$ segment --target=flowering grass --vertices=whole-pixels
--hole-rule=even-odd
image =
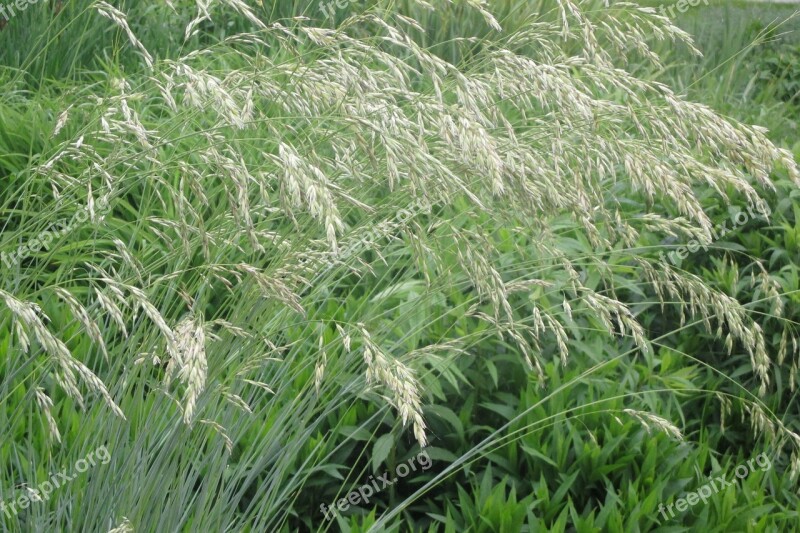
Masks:
[[[697,54],[689,35],[655,12],[627,3],[580,2],[504,3],[495,11],[484,2],[378,2],[326,21],[309,18],[306,6],[283,18],[239,0],[167,2],[149,14],[100,1],[83,8],[69,5],[53,17],[30,53],[0,75],[9,97],[1,104],[4,188],[0,193],[0,248],[11,251],[86,205],[89,221],[4,269],[0,278],[0,345],[9,356],[0,363],[1,491],[37,480],[41,473],[103,443],[113,461],[51,499],[3,522],[5,530],[219,530],[274,531],[333,527],[313,510],[359,481],[367,442],[374,453],[387,433],[407,457],[438,443],[430,421],[438,402],[469,380],[458,370],[463,359],[492,360],[498,346],[512,355],[542,396],[429,479],[428,489],[508,437],[504,431],[567,388],[623,359],[652,358],[672,334],[698,324],[730,354],[746,354],[754,389],[744,401],[754,426],[797,467],[798,436],[759,400],[775,385],[776,362],[757,315],[700,277],[659,259],[653,241],[668,237],[711,245],[714,226],[702,203],[707,190],[729,205],[754,206],[775,190],[772,173],[784,172],[795,187],[800,181],[792,153],[771,143],[765,129],[732,120],[633,70],[661,68],[652,44],[661,41]],[[641,407],[633,385],[621,394],[634,403],[607,412],[677,440],[686,438],[676,422]],[[597,337],[616,347],[617,354],[559,385],[551,369],[568,368],[581,344]],[[753,277],[777,317],[783,312],[784,294],[764,269]],[[369,526],[378,531],[402,515],[421,494],[409,494]],[[642,319],[668,310],[681,316],[675,329],[661,335]],[[79,51],[59,54],[57,40],[92,21],[79,37]],[[168,14],[170,35],[157,37],[146,22]],[[112,56],[91,55],[88,43],[112,41]],[[522,429],[539,432],[569,407]],[[786,324],[785,341],[797,352],[795,329]],[[386,452],[382,461],[402,461]]]

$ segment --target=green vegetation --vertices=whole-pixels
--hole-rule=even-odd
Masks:
[[[792,531],[800,524],[798,407],[800,243],[799,158],[800,48],[790,7],[727,2],[693,8],[672,23],[632,4],[598,1],[358,0],[325,16],[316,1],[176,0],[169,2],[41,2],[12,17],[0,30],[0,453],[0,531],[470,531]]]

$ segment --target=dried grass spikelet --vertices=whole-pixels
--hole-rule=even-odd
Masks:
[[[137,111],[131,107],[134,100],[139,100],[146,96],[141,93],[132,93],[130,85],[124,78],[113,78],[108,82],[117,94],[98,100],[98,107],[103,106],[105,107],[99,120],[100,124],[100,130],[93,133],[98,140],[115,143],[127,140],[131,135],[146,152],[140,154],[143,159],[152,163],[157,163],[152,154],[153,145],[150,140],[156,133],[146,129],[141,120]],[[101,155],[94,153],[93,148],[87,143],[83,148],[93,160],[93,168],[104,176],[107,182],[115,182],[105,167],[111,168]]]
[[[175,353],[167,363],[166,374],[168,380],[176,375],[185,386],[186,390],[184,396],[184,421],[187,425],[192,421],[198,398],[205,388],[208,372],[206,353],[206,336],[204,324],[200,318],[195,316],[188,316],[179,322],[175,329]]]
[[[220,387],[220,392],[224,399],[235,406],[248,414],[253,414],[252,410],[248,403],[238,395],[231,392],[225,387]]]
[[[52,138],[56,138],[66,124],[69,118],[69,112],[73,106],[71,105],[59,114],[52,134]]]
[[[766,350],[766,344],[761,326],[750,317],[746,308],[735,298],[710,288],[698,276],[682,271],[677,271],[664,262],[660,262],[658,271],[646,261],[635,259],[645,277],[655,289],[662,302],[665,294],[669,295],[673,301],[685,302],[679,308],[681,315],[681,326],[686,322],[685,309],[688,308],[692,316],[698,315],[708,332],[721,338],[724,326],[728,331],[726,342],[729,354],[733,347],[733,340],[737,339],[749,354],[754,371],[760,382],[759,394],[764,395],[770,382],[769,370],[771,362]],[[716,330],[712,327],[712,318],[719,324]]]
[[[51,333],[44,324],[44,320],[50,320],[47,316],[43,314],[39,306],[33,303],[20,301],[7,292],[0,290],[0,297],[14,316],[15,320],[15,327],[23,352],[28,352],[30,347],[28,332],[32,331],[37,340],[47,354],[52,357],[57,366],[55,373],[56,381],[79,406],[83,407],[84,399],[77,387],[76,372],[89,388],[100,395],[111,410],[118,416],[124,419],[124,415],[120,409],[111,397],[104,383],[82,363],[74,358],[65,344]]]
[[[541,348],[539,342],[540,332],[544,332],[546,328],[542,316],[544,314],[552,327],[557,328],[553,330],[556,337],[563,363],[568,355],[563,329],[560,324],[546,313],[541,312],[537,306],[533,304],[533,327],[524,324],[514,318],[502,320],[477,310],[480,304],[476,303],[467,310],[466,316],[471,316],[484,321],[492,325],[500,336],[505,335],[511,338],[519,349],[528,368],[537,372],[539,386],[545,386],[545,373],[540,361]]]
[[[222,136],[207,135],[209,147],[198,151],[197,155],[212,169],[217,169],[220,174],[228,177],[234,187],[230,188],[227,179],[224,183],[232,213],[235,219],[246,233],[252,246],[259,251],[266,251],[259,241],[252,217],[256,212],[249,199],[251,183],[258,183],[263,188],[263,183],[251,174],[246,163],[241,155],[236,152]],[[193,228],[183,228],[195,231]],[[218,144],[222,148],[216,148]]]
[[[137,287],[127,285],[126,287],[134,301],[144,313],[157,327],[165,339],[168,352],[173,354],[177,351],[175,334],[166,321],[160,312],[150,301],[143,291]]]
[[[336,328],[339,335],[342,340],[343,346],[346,352],[351,352],[351,340],[352,340],[350,335],[341,325],[337,323]]]
[[[107,531],[107,533],[133,533],[135,530],[132,524],[127,518],[123,517],[119,525]]]
[[[144,278],[142,273],[144,269],[140,262],[135,258],[124,242],[117,238],[113,238],[112,241],[114,244],[124,265],[134,272],[139,282],[144,284]]]
[[[271,388],[266,384],[262,382],[258,382],[253,380],[247,379],[242,379],[242,382],[262,389],[271,394],[275,394],[274,390]]]
[[[93,342],[99,346],[103,354],[104,358],[108,361],[108,354],[106,346],[99,328],[97,324],[89,315],[87,311],[77,300],[74,296],[65,289],[59,287],[52,289],[59,297],[66,302],[73,315],[83,326],[89,337]]]
[[[250,275],[265,296],[270,298],[274,298],[283,303],[301,315],[305,315],[305,311],[300,302],[300,297],[287,283],[285,278],[289,275],[283,276],[279,272],[271,276],[254,266],[242,263],[243,264],[236,265],[237,269]]]
[[[224,427],[218,423],[211,420],[205,419],[201,419],[197,421],[201,424],[206,425],[210,427],[216,431],[223,439],[225,444],[225,447],[229,454],[233,452],[233,442],[227,433]]]
[[[496,31],[503,31],[500,25],[496,19],[487,8],[487,0],[467,0],[467,3],[476,9],[484,18],[486,22],[490,27]]]
[[[207,326],[219,326],[221,329],[226,331],[235,337],[246,338],[251,338],[254,336],[245,330],[223,319],[216,319],[207,323]],[[209,339],[213,341],[221,340],[219,336],[211,331],[207,331],[206,333]]]
[[[334,200],[332,184],[325,175],[318,167],[303,159],[293,147],[285,143],[280,143],[278,157],[272,156],[274,161],[279,165],[281,176],[281,199],[287,207],[299,207],[306,206],[312,216],[323,221],[327,239],[335,253],[337,249],[337,232],[344,231],[344,225]]]
[[[623,412],[631,416],[642,424],[649,433],[651,429],[651,425],[656,429],[663,432],[677,440],[683,440],[683,436],[680,430],[673,424],[667,420],[655,414],[643,411],[630,409],[624,409]]]
[[[783,425],[780,420],[777,420],[777,425],[764,410],[759,403],[753,402],[743,404],[742,411],[742,422],[745,422],[745,414],[748,414],[748,420],[755,435],[765,435],[770,442],[774,441],[779,429],[782,436],[786,434],[794,434]]]
[[[581,296],[581,301],[587,304],[588,307],[595,312],[612,335],[617,329],[620,335],[624,335],[629,333],[637,346],[644,353],[648,353],[649,349],[643,326],[637,321],[628,307],[619,301],[594,292],[586,289]],[[611,319],[616,317],[616,328]]]
[[[800,436],[785,425],[781,419],[775,419],[776,434],[777,438],[768,435],[770,442],[776,449],[780,450],[788,443],[792,450],[789,457],[789,473],[790,479],[795,480],[800,472],[798,469],[800,457]]]
[[[390,402],[399,413],[404,427],[411,420],[415,438],[422,448],[427,445],[426,426],[423,417],[417,382],[411,369],[397,359],[391,358],[374,342],[363,324],[357,324],[363,345],[364,353],[364,359],[367,365],[367,380],[371,383],[376,382],[381,384],[391,392]]]
[[[242,0],[196,0],[197,14],[186,26],[184,36],[186,40],[197,33],[196,29],[198,25],[207,20],[211,20],[210,10],[213,4],[222,4],[233,9],[245,17],[259,29],[266,29],[265,25],[255,14],[250,7]]]
[[[324,349],[324,336],[320,333],[318,341],[318,350],[321,356],[315,364],[314,377],[314,383],[316,394],[319,395],[327,361],[327,355]]]
[[[235,71],[224,78],[220,78],[205,71],[195,69],[185,62],[180,61],[166,61],[164,65],[172,70],[168,73],[159,74],[166,79],[163,83],[158,80],[153,80],[158,84],[170,107],[177,111],[177,104],[172,94],[176,92],[183,92],[183,102],[193,107],[204,110],[211,109],[221,117],[228,124],[238,129],[245,129],[253,119],[254,106],[253,99],[253,87],[242,81],[239,73]]]
[[[732,411],[732,404],[730,399],[726,396],[718,392],[714,394],[720,403],[720,432],[724,434],[726,427],[726,420],[730,415]]]
[[[800,454],[796,453],[791,454],[790,463],[789,474],[791,480],[796,481],[800,475]]]
[[[57,442],[61,442],[61,438],[58,426],[52,414],[52,410],[53,404],[52,400],[41,387],[36,387],[34,391],[37,404],[43,413],[45,417],[51,435]]]
[[[67,363],[71,369],[75,371],[91,389],[95,390],[101,396],[116,415],[123,419],[126,418],[121,410],[113,400],[102,381],[87,367],[79,361],[71,358]]]
[[[127,338],[128,334],[123,313],[117,304],[108,296],[101,292],[99,288],[95,287],[94,289],[95,295],[100,306],[111,318],[117,325],[122,332],[123,336]],[[126,305],[124,298],[120,302],[121,305]]]
[[[491,246],[486,239],[476,233],[452,227],[454,241],[458,244],[457,257],[460,265],[475,287],[480,297],[491,302],[495,318],[499,318],[501,311],[506,320],[513,321],[513,312],[508,301],[508,292],[500,274],[494,267],[489,258],[481,250],[492,250]],[[469,239],[474,240],[478,246],[473,246]]]
[[[97,1],[92,5],[101,15],[111,20],[125,32],[132,45],[140,52],[148,68],[152,69],[154,65],[154,60],[152,56],[138,39],[133,32],[128,24],[126,15],[106,2],[102,1]]]
[[[141,310],[152,321],[164,338],[167,350],[171,357],[175,357],[176,351],[176,343],[175,334],[171,327],[167,324],[166,320],[159,310],[150,300],[141,288],[119,281],[116,277],[98,265],[87,263],[87,267],[98,275],[98,281],[105,283],[108,290],[121,305]],[[104,309],[111,310],[113,318],[121,328],[125,331],[122,314],[117,305],[100,291],[95,288],[95,293]],[[128,304],[124,294],[127,293],[132,301],[133,305]]]

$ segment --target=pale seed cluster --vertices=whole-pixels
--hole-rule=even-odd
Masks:
[[[202,294],[219,285],[234,299],[253,286],[264,299],[303,315],[314,302],[304,300],[320,270],[333,261],[352,221],[379,220],[378,207],[395,212],[417,198],[427,205],[457,206],[469,221],[504,230],[516,240],[512,252],[502,251],[493,236],[452,223],[420,222],[384,226],[394,246],[404,246],[430,288],[437,279],[468,280],[475,300],[468,314],[492,325],[488,333],[510,337],[543,380],[542,357],[552,347],[566,365],[570,324],[583,316],[595,316],[610,335],[630,337],[640,350],[649,350],[645,332],[628,305],[611,290],[596,290],[586,280],[596,273],[613,288],[613,256],[645,233],[687,234],[710,243],[711,222],[694,190],[711,185],[727,200],[730,187],[749,203],[760,200],[756,186],[771,189],[770,171],[782,165],[796,182],[799,174],[789,153],[772,145],[761,128],[738,124],[684,98],[661,83],[636,78],[624,69],[621,51],[658,63],[649,43],[664,38],[692,46],[687,35],[651,9],[616,1],[613,10],[589,11],[571,0],[558,0],[556,18],[533,21],[515,33],[504,33],[486,1],[468,0],[497,35],[464,64],[452,64],[420,45],[412,35],[423,28],[411,18],[371,12],[352,17],[337,29],[313,27],[306,18],[265,25],[242,0],[196,0],[196,12],[184,28],[187,39],[217,9],[232,9],[251,21],[256,30],[172,60],[157,61],[132,32],[124,14],[103,1],[93,6],[123,31],[146,65],[148,78],[134,89],[128,79],[110,80],[103,92],[61,113],[53,133],[62,136],[76,113],[94,117],[33,172],[50,180],[55,197],[67,202],[99,196],[110,204],[144,179],[157,191],[159,208],[139,228],[180,259],[176,271],[165,272],[157,259],[138,259],[135,243],[113,240],[116,252],[86,266],[93,276],[84,302],[66,284],[54,291],[104,355],[110,329],[126,337],[146,319],[160,336],[153,361],[164,360],[184,386],[183,415],[187,424],[195,416],[200,396],[210,386],[204,317],[191,309]],[[662,302],[671,301],[698,318],[732,350],[735,342],[748,351],[763,392],[770,382],[770,361],[761,329],[738,301],[663,263],[632,256],[628,262]],[[27,353],[31,332],[54,363],[57,382],[80,404],[78,377],[122,417],[104,384],[51,333],[37,305],[0,290],[0,297],[14,316],[17,342]],[[379,384],[421,444],[427,442],[415,369],[390,355],[362,324],[356,325],[370,384]],[[577,257],[553,224],[578,230],[595,250],[593,258]],[[653,206],[669,205],[680,217],[655,206],[638,218],[622,219],[621,193]],[[332,355],[322,345],[312,380],[318,391]],[[179,284],[190,268],[202,280],[202,289],[191,295]],[[778,357],[781,364],[791,343],[797,372],[797,339],[787,332]],[[630,412],[642,421],[679,436],[666,421]],[[159,305],[175,287],[187,309]],[[536,303],[545,290],[563,303],[552,310]],[[36,399],[56,435],[45,394],[39,390]],[[355,271],[369,269],[357,254],[342,264]],[[243,409],[248,405],[225,387],[221,396]],[[224,204],[225,216],[206,217],[215,201]],[[764,280],[763,288],[780,310],[776,288]],[[450,257],[455,257],[460,272],[442,272]],[[208,425],[232,442],[218,422],[200,419]],[[514,279],[505,272],[511,258],[520,269]],[[222,198],[207,197],[217,186],[225,190]],[[191,264],[195,252],[203,255],[203,265]],[[251,260],[228,261],[255,252]],[[258,132],[257,150],[248,134]],[[243,332],[245,324],[228,324]]]

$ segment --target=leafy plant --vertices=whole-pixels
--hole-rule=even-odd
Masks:
[[[50,471],[68,468],[102,442],[114,456],[109,463],[77,477],[45,501],[22,505],[2,521],[6,530],[241,530],[250,531],[423,529],[650,528],[661,525],[656,506],[689,484],[694,464],[705,473],[717,465],[708,445],[692,452],[678,444],[686,431],[703,432],[699,419],[678,426],[684,396],[715,393],[700,380],[713,365],[683,352],[677,333],[704,331],[709,345],[737,349],[735,377],[765,395],[780,374],[768,350],[764,319],[714,281],[658,260],[654,245],[667,237],[711,242],[712,217],[706,211],[709,188],[725,204],[753,205],[773,184],[771,171],[799,183],[792,153],[772,143],[763,129],[731,120],[634,71],[661,66],[647,33],[697,52],[687,34],[653,12],[628,3],[601,10],[599,2],[502,2],[495,15],[484,2],[425,2],[373,2],[329,20],[285,16],[309,13],[308,2],[252,6],[238,0],[113,6],[103,1],[63,8],[33,38],[16,29],[1,36],[18,43],[0,77],[10,97],[0,103],[0,116],[16,120],[0,136],[8,152],[0,164],[11,185],[0,191],[1,251],[11,255],[0,278],[0,344],[9,355],[0,364],[0,499],[15,501]],[[439,465],[325,521],[319,504],[339,501],[381,468],[393,468],[424,447]],[[752,491],[733,494],[698,519],[741,527],[773,501],[755,477]],[[764,446],[800,446],[800,438],[752,393],[737,398],[770,434]],[[763,527],[795,519],[791,498]],[[738,497],[755,501],[746,514],[732,512]],[[668,451],[672,456],[658,473],[656,459]],[[67,52],[59,44],[69,36],[78,45]],[[783,297],[772,284],[769,299]],[[46,87],[51,76],[64,86]]]

